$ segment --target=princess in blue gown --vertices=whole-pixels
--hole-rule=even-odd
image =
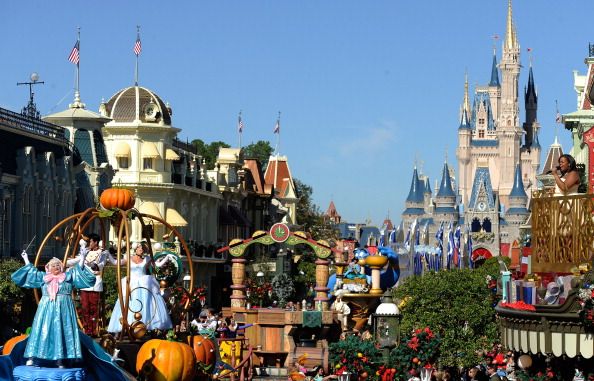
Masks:
[[[33,322],[30,335],[24,353],[24,357],[29,359],[26,365],[33,365],[33,359],[56,361],[61,367],[63,360],[82,360],[82,349],[78,331],[77,317],[71,294],[74,288],[83,288],[92,287],[95,282],[95,276],[91,270],[84,266],[84,255],[78,265],[63,272],[62,262],[57,258],[53,258],[45,265],[46,273],[40,271],[29,262],[26,251],[21,254],[26,264],[11,275],[14,282],[19,286],[25,288],[42,288],[42,295]]]

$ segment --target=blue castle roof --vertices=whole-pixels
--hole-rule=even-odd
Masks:
[[[437,195],[437,197],[455,197],[456,195],[454,191],[453,190],[450,177],[449,170],[447,162],[445,162],[443,167],[441,184],[440,185]]]
[[[491,79],[489,85],[490,86],[495,86],[499,87],[500,85],[498,73],[496,56],[494,53],[493,58],[492,68],[491,75]]]
[[[510,193],[509,197],[514,197],[523,198],[527,199],[527,195],[524,189],[524,186],[522,180],[520,165],[518,163],[516,166],[514,180],[514,184],[511,192]]]
[[[422,203],[424,202],[424,187],[423,183],[419,180],[417,170],[415,166],[413,173],[409,194],[406,200],[407,202]]]

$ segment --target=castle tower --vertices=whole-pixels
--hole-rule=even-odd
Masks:
[[[413,172],[409,193],[405,203],[405,209],[402,214],[402,219],[404,223],[404,227],[408,228],[415,218],[422,218],[425,213],[424,208],[424,184],[419,179],[419,178],[416,166],[415,165]]]
[[[517,39],[515,26],[513,22],[511,0],[508,0],[508,7],[506,33],[503,45],[503,54],[499,66],[502,75],[501,98],[501,108],[497,126],[497,135],[499,143],[499,163],[498,179],[496,187],[499,191],[500,201],[507,205],[507,200],[513,186],[515,166],[520,161],[520,141],[523,131],[520,127],[519,117],[518,88],[518,82],[521,65],[520,60],[520,46]]]
[[[461,189],[470,189],[471,180],[471,168],[469,164],[471,157],[471,147],[472,129],[469,120],[470,106],[468,92],[468,79],[466,75],[465,80],[465,85],[464,100],[461,107],[460,124],[458,130],[458,145],[456,155],[459,165],[459,185]],[[465,204],[468,201],[463,192],[461,201]]]
[[[526,220],[528,218],[529,212],[526,207],[528,199],[526,192],[525,192],[520,165],[518,164],[516,167],[514,178],[514,186],[509,196],[509,207],[505,213],[507,225],[515,228],[513,232],[509,232],[510,237],[512,240],[519,237],[519,226],[523,224]]]
[[[435,204],[436,204],[433,215],[433,219],[436,226],[442,222],[447,223],[453,221],[455,226],[460,218],[456,206],[456,194],[454,191],[452,186],[449,168],[447,162],[444,162],[441,181],[439,189],[435,198]]]

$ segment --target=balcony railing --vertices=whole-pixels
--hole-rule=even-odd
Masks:
[[[547,271],[564,272],[581,263],[589,261],[591,256],[594,252],[594,194],[580,194],[571,196],[559,197],[533,197],[532,202],[532,268],[534,272]]]
[[[62,144],[66,144],[66,141],[64,132],[64,128],[52,124],[39,119],[33,118],[1,108],[0,109],[0,125],[5,127],[18,129],[55,140]]]

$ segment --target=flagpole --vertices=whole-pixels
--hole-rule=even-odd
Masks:
[[[135,86],[138,86],[139,59],[139,54],[136,54],[135,73]],[[137,41],[140,40],[140,27],[141,26],[137,25]]]
[[[242,121],[241,117],[242,111],[240,110],[238,117],[238,126],[239,144],[239,148],[241,151],[242,145]]]
[[[80,102],[80,90],[79,86],[80,76],[80,59],[79,59],[76,65],[76,73],[75,94],[75,101],[74,99],[75,104],[81,103]],[[80,56],[80,27],[77,27],[77,41],[79,53],[79,58]]]
[[[280,117],[281,113],[279,110],[278,114],[277,123],[276,121],[275,131],[277,135],[277,139],[275,151],[276,151],[278,158],[278,155],[280,147]]]

